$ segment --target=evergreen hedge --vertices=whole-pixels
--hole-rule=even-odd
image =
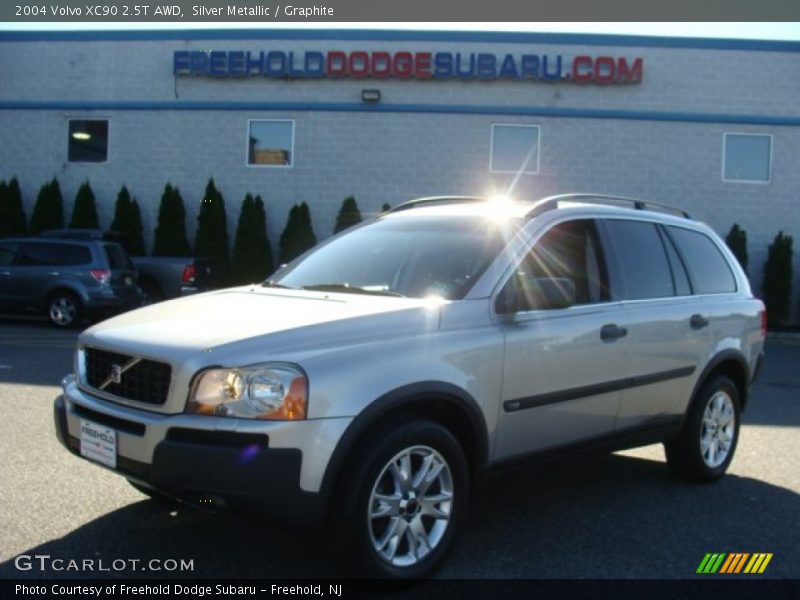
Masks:
[[[25,235],[27,232],[27,224],[22,202],[21,192],[17,178],[13,177],[7,184],[5,180],[0,181],[0,237],[19,235]]]
[[[790,317],[791,308],[792,276],[793,240],[792,236],[786,235],[781,231],[774,239],[768,250],[768,255],[764,265],[762,288],[764,302],[766,306],[769,326],[773,327],[787,321]]]
[[[127,187],[123,185],[119,192],[115,206],[114,218],[110,230],[124,235],[122,243],[128,253],[132,256],[145,256],[145,250],[143,236],[143,229],[140,209],[136,199],[131,197]]]
[[[235,284],[244,284],[262,281],[272,273],[273,265],[271,249],[266,229],[266,214],[261,196],[254,197],[248,193],[242,204],[236,232],[233,252],[231,281]]]
[[[99,229],[99,223],[96,206],[95,197],[88,181],[85,181],[80,187],[76,195],[69,227],[81,229]]]
[[[152,256],[192,256],[192,251],[185,231],[185,210],[182,198],[177,187],[173,187],[168,183],[165,187],[161,200],[158,217],[158,222],[155,232]]]
[[[727,235],[725,239],[727,245],[739,262],[745,272],[748,270],[748,261],[747,236],[746,231],[740,228],[738,224],[734,224]]]
[[[313,229],[309,207],[304,201],[301,205],[294,205],[290,211],[286,226],[280,237],[279,244],[279,264],[286,264],[316,244],[316,238]]]
[[[230,261],[229,257],[227,223],[224,198],[215,185],[212,177],[208,182],[198,213],[195,240],[195,255],[211,259],[217,279],[221,286],[227,285],[230,277]]]
[[[363,220],[354,197],[351,196],[344,199],[337,217],[333,233],[335,234],[361,222]]]
[[[61,229],[64,227],[63,206],[63,201],[59,183],[55,177],[51,181],[43,185],[38,194],[31,217],[28,230],[31,235],[35,235],[43,231],[54,229]]]

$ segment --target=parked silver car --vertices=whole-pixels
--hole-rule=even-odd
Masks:
[[[466,198],[426,198],[405,203],[316,247],[261,284],[217,291],[144,308],[99,324],[80,335],[75,374],[67,377],[54,409],[58,437],[69,450],[118,472],[143,492],[220,506],[255,506],[268,515],[311,527],[330,517],[345,526],[362,574],[399,578],[425,576],[441,561],[466,517],[472,483],[497,467],[581,449],[612,450],[663,441],[670,468],[683,479],[708,482],[722,476],[734,456],[742,410],[761,359],[765,335],[764,305],[753,296],[744,273],[716,234],[687,215],[635,200],[570,194],[532,203]]]

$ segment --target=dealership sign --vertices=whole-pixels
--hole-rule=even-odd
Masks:
[[[199,76],[240,78],[257,77],[296,79],[386,78],[436,80],[504,80],[567,81],[601,84],[627,84],[640,83],[643,78],[643,58],[579,55],[572,57],[542,54],[508,54],[445,52],[327,51],[272,51],[174,51],[173,72],[175,76]]]

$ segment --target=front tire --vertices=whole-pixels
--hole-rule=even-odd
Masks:
[[[83,306],[80,300],[74,293],[67,291],[59,291],[52,294],[49,298],[47,304],[47,315],[51,323],[57,327],[62,328],[76,327],[82,322],[83,314]]]
[[[466,458],[460,444],[447,429],[431,421],[410,419],[380,430],[357,454],[364,459],[355,474],[349,508],[346,512],[348,522],[354,533],[355,555],[360,563],[360,573],[375,577],[398,579],[420,578],[430,574],[443,559],[451,545],[468,506],[469,478]]]
[[[681,432],[676,438],[664,444],[668,464],[673,473],[680,478],[692,482],[707,482],[717,480],[725,473],[733,458],[738,441],[740,424],[740,397],[738,388],[727,376],[719,375],[706,382],[691,407]]]

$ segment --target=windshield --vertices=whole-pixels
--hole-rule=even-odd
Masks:
[[[423,216],[404,216],[385,218],[351,231],[318,248],[300,262],[281,272],[266,284],[296,288],[406,296],[418,298],[436,296],[451,300],[462,298],[520,226],[514,221],[497,222],[483,217]]]

